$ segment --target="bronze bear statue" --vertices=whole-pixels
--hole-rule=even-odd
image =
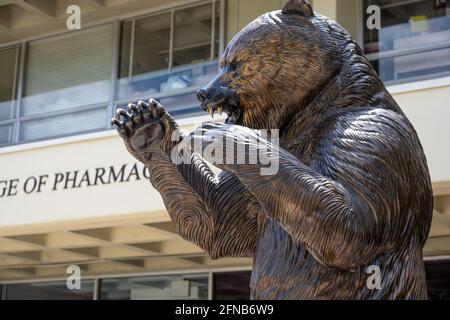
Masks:
[[[252,299],[427,299],[427,293],[423,255],[423,247],[428,235],[432,218],[433,196],[425,155],[415,130],[376,74],[358,46],[348,33],[335,22],[314,12],[306,0],[288,0],[282,10],[264,14],[245,27],[232,39],[221,58],[219,74],[197,94],[204,111],[228,113],[226,124],[207,124],[201,131],[207,135],[192,134],[173,139],[178,130],[177,123],[156,100],[129,105],[127,110],[119,109],[113,121],[129,152],[149,168],[151,182],[161,195],[178,234],[202,248],[214,259],[225,257],[253,257],[253,268],[250,286]],[[267,142],[263,144],[277,154],[278,170],[275,175],[260,175],[260,164],[215,163],[223,171],[216,176],[196,152],[182,164],[173,162],[172,151],[187,140],[199,143],[202,148],[220,139],[231,141],[248,152],[258,148],[247,133],[257,129],[279,129],[279,147]],[[368,287],[368,269],[371,265],[379,268],[381,278],[378,288]],[[186,150],[193,144],[185,143]]]

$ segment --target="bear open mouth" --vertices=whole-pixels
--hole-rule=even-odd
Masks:
[[[231,103],[228,101],[219,101],[214,103],[209,102],[203,105],[202,106],[203,111],[208,112],[212,118],[217,111],[221,116],[223,112],[227,114],[227,118],[225,121],[226,124],[242,125],[243,112],[238,103]]]
[[[227,115],[226,124],[234,124],[241,125],[243,121],[243,110],[240,105],[240,100],[236,90],[231,89],[227,86],[223,85],[220,83],[215,83],[197,91],[197,98],[201,104],[202,110],[209,113],[212,118],[217,111],[221,116],[224,111]]]

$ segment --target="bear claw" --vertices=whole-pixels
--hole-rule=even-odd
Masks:
[[[129,103],[126,108],[117,109],[115,116],[111,121],[111,125],[114,126],[122,137],[130,139],[139,129],[147,124],[149,124],[155,120],[159,120],[164,116],[165,110],[155,99],[149,99],[148,103],[144,101],[139,101],[136,103]]]
[[[120,134],[129,137],[145,119],[145,114],[150,110],[149,106],[150,105],[143,101],[139,101],[137,104],[131,103],[127,104],[127,109],[117,109],[115,117],[111,121],[112,126],[116,127]],[[146,118],[152,118],[151,117]]]

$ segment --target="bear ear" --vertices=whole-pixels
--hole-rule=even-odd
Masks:
[[[287,0],[282,9],[282,13],[285,14],[296,14],[308,17],[314,16],[314,12],[311,6],[307,0]]]

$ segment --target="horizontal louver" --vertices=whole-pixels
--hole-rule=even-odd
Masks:
[[[55,117],[34,120],[21,123],[21,140],[27,141],[68,135],[76,133],[94,131],[105,127],[106,117],[108,116],[106,107],[87,111],[71,113]]]
[[[23,115],[27,116],[46,112],[62,110],[90,104],[107,102],[109,98],[113,45],[113,29],[110,24],[98,27],[77,31],[61,36],[30,42],[28,48],[25,90],[25,97],[23,101]]]
[[[110,85],[113,48],[113,29],[111,24],[92,28],[42,40],[30,42],[28,46],[25,91],[25,95],[23,99],[22,116],[29,116],[39,114],[48,113],[48,117],[42,117],[36,120],[24,121],[20,127],[20,141],[30,141],[50,137],[62,136],[82,132],[87,132],[105,128],[108,116],[106,107],[110,98]],[[78,111],[77,107],[92,106],[92,110]],[[61,114],[65,111],[70,112]]]
[[[17,65],[18,55],[19,50],[17,46],[12,48],[0,49],[0,121],[7,120],[12,118],[13,108],[13,101],[16,96]]]

